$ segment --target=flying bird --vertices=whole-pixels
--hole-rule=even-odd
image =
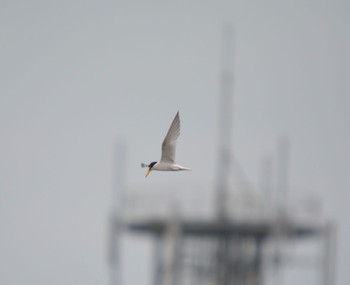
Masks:
[[[167,135],[166,135],[162,144],[162,153],[160,161],[154,161],[149,164],[141,163],[142,168],[148,167],[145,178],[150,174],[152,170],[163,171],[173,171],[192,170],[182,166],[175,163],[176,145],[177,139],[180,134],[180,120],[179,113],[178,111],[168,131]]]

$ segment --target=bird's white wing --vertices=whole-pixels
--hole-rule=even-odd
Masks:
[[[162,144],[162,152],[161,161],[171,163],[175,163],[176,147],[177,138],[179,137],[180,133],[180,120],[179,113],[178,111],[173,121],[165,138]]]

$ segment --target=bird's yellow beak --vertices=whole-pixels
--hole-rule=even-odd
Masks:
[[[150,174],[152,170],[149,168],[146,173],[145,177],[146,177]]]

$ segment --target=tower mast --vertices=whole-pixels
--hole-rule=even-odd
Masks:
[[[220,220],[227,220],[227,204],[229,181],[229,177],[232,163],[231,152],[232,136],[231,132],[232,128],[232,116],[233,86],[233,73],[232,69],[233,59],[232,52],[233,54],[233,27],[230,25],[226,25],[223,30],[222,46],[221,65],[222,66],[221,75],[220,105],[219,110],[219,142],[217,175],[216,178],[217,195],[216,204],[217,218]]]

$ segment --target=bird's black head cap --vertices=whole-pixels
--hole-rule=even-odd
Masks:
[[[149,165],[149,169],[152,169],[153,167],[157,162],[155,160],[153,163],[152,161]]]

